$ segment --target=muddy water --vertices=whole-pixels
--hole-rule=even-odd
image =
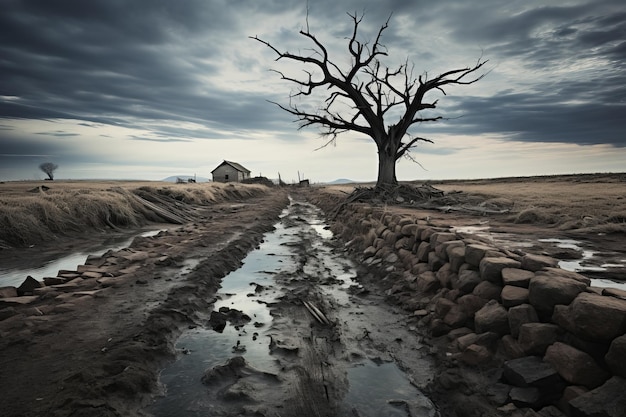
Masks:
[[[563,252],[567,252],[570,256],[560,255],[566,259],[559,260],[558,265],[562,269],[588,275],[591,279],[591,286],[606,288],[615,288],[626,290],[626,282],[608,278],[601,278],[602,275],[611,276],[618,276],[626,273],[626,252],[618,253],[613,252],[609,253],[598,250],[589,244],[580,240],[555,238],[531,238],[509,233],[492,233],[489,226],[469,226],[453,228],[453,230],[460,233],[473,234],[489,239],[495,246],[511,250],[520,249],[525,252],[538,253],[547,252],[547,254]]]
[[[115,238],[110,238],[98,245],[89,247],[77,252],[70,253],[44,260],[38,261],[33,256],[33,264],[27,267],[11,268],[4,268],[0,262],[0,287],[5,286],[20,286],[29,275],[38,280],[42,280],[45,277],[56,277],[59,270],[73,270],[79,265],[84,264],[88,256],[93,255],[100,255],[110,250],[116,251],[128,247],[136,237],[148,237],[157,235],[160,231],[164,229],[146,231],[130,236],[128,234]]]
[[[421,345],[409,335],[397,315],[379,306],[379,300],[358,298],[348,294],[359,289],[356,270],[335,245],[318,209],[312,205],[292,201],[273,232],[267,234],[262,244],[245,258],[242,267],[223,278],[214,311],[235,312],[237,317],[221,328],[213,328],[210,322],[184,332],[177,342],[177,359],[161,372],[161,380],[164,393],[147,411],[156,416],[227,416],[244,415],[267,416],[308,415],[331,416],[435,416],[434,405],[416,388],[432,377],[431,363],[420,354]],[[414,374],[408,375],[400,370],[402,365],[387,348],[389,342],[403,338],[412,360],[424,362],[405,364]],[[302,307],[304,298],[324,310],[330,325],[320,323]]]

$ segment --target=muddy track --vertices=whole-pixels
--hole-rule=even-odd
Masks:
[[[369,293],[359,285],[360,274],[346,256],[340,242],[321,235],[321,212],[312,205],[295,200],[281,220],[277,234],[268,235],[269,243],[275,245],[276,251],[266,251],[257,270],[250,266],[256,261],[247,259],[240,294],[232,294],[231,275],[225,277],[222,283],[228,290],[218,290],[214,308],[226,312],[239,311],[241,315],[252,316],[256,304],[266,304],[272,323],[258,323],[253,330],[252,323],[238,322],[225,342],[216,345],[205,340],[222,337],[228,330],[192,330],[178,345],[178,362],[192,365],[180,365],[187,373],[206,363],[208,356],[218,356],[223,359],[211,362],[209,368],[194,376],[183,375],[177,380],[174,371],[163,374],[172,386],[164,388],[166,395],[147,410],[157,416],[166,416],[174,410],[182,410],[189,416],[213,415],[220,416],[362,416],[385,415],[433,417],[437,414],[435,407],[417,388],[425,388],[432,376],[428,348],[420,343],[420,335],[406,325],[406,314],[388,309],[380,295]],[[365,380],[351,380],[356,371],[371,370]],[[379,369],[392,370],[393,378],[378,376]],[[253,293],[246,289],[248,280],[257,287]],[[268,266],[265,258],[273,258],[274,266]],[[270,276],[260,285],[259,276]],[[360,393],[353,386],[364,386]],[[381,390],[379,397],[369,394]],[[191,343],[191,351],[182,343]],[[226,349],[220,355],[215,349]],[[188,388],[176,388],[184,383]]]

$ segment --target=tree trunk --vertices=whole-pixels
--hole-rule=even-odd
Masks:
[[[390,153],[383,150],[378,150],[378,177],[376,187],[387,186],[392,186],[397,185],[396,170],[396,163],[395,152],[388,154]]]

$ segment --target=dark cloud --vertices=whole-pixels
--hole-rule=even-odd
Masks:
[[[248,25],[287,14],[301,16],[301,21],[285,20],[277,27],[265,27],[265,35],[282,47],[309,47],[296,32],[305,22],[306,3],[281,0],[262,2],[246,0],[187,0],[179,3],[166,0],[4,0],[0,21],[0,119],[48,120],[67,119],[85,127],[109,125],[146,130],[130,139],[149,141],[183,141],[192,138],[227,138],[229,131],[263,130],[296,132],[291,117],[266,101],[285,102],[290,86],[281,91],[263,92],[254,85],[235,87],[218,82],[231,82],[222,60],[228,55],[233,67],[243,73],[252,68],[272,67],[273,61],[260,62],[249,51],[263,48],[246,37],[257,34]],[[416,71],[429,70],[437,63],[473,63],[482,49],[494,65],[493,72],[483,81],[488,86],[490,76],[511,83],[489,97],[443,97],[440,110],[448,117],[464,116],[426,129],[433,132],[474,134],[491,133],[526,141],[624,144],[624,108],[626,97],[626,15],[621,1],[598,0],[582,2],[526,2],[517,8],[495,0],[476,2],[448,1],[436,2],[394,0],[373,2],[328,0],[308,3],[312,30],[329,42],[337,42],[340,54],[346,54],[345,37],[349,36],[352,24],[346,12],[366,14],[361,24],[365,36],[371,38],[390,15],[392,20],[383,40],[389,50],[415,59]],[[2,129],[0,154],[28,154],[9,138],[10,126]],[[462,56],[431,46],[447,36],[455,47],[468,52]],[[63,148],[64,143],[48,143],[36,154],[46,154]],[[55,139],[73,134],[64,131],[40,132]],[[511,75],[511,67],[519,72]]]

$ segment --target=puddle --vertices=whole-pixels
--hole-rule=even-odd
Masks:
[[[275,230],[265,235],[263,243],[243,260],[242,267],[224,277],[213,312],[237,310],[251,318],[248,322],[234,326],[229,320],[220,332],[212,329],[210,324],[185,331],[176,342],[177,359],[161,371],[160,380],[165,393],[147,409],[154,417],[179,416],[236,415],[249,404],[264,403],[263,399],[289,388],[278,386],[285,362],[270,353],[270,346],[273,320],[269,306],[283,296],[281,279],[316,279],[326,296],[334,299],[339,307],[348,306],[352,302],[346,290],[355,284],[356,273],[350,262],[326,243],[333,235],[321,219],[321,212],[313,205],[291,201],[290,206],[280,215],[281,221],[275,225]],[[356,365],[344,362],[343,368],[347,375],[349,389],[342,405],[344,411],[339,415],[354,416],[354,410],[358,410],[359,416],[429,416],[426,412],[419,414],[422,400],[425,409],[432,410],[432,404],[412,385],[404,374],[393,362],[379,364],[369,361]],[[208,370],[219,369],[240,355],[255,373],[272,378],[258,380],[243,378],[226,388],[208,387],[200,381]],[[311,243],[306,251],[306,259],[303,264],[301,249],[303,239]],[[225,398],[224,390],[238,398]],[[247,384],[246,390],[238,390]]]
[[[410,382],[402,371],[393,363],[386,363],[378,364],[373,361],[369,361],[347,370],[350,389],[344,400],[343,413],[347,416],[373,417],[386,416],[392,417],[421,416],[428,416],[432,413],[429,403],[425,401],[421,401],[416,389]]]
[[[214,311],[218,311],[224,307],[237,310],[250,317],[250,322],[234,327],[229,321],[220,332],[208,327],[200,327],[185,331],[177,341],[176,346],[178,354],[177,360],[161,371],[160,381],[167,394],[159,399],[148,409],[153,416],[206,416],[213,408],[213,401],[206,386],[201,383],[201,378],[206,371],[224,363],[235,356],[242,356],[251,367],[276,374],[279,370],[269,351],[269,338],[266,333],[271,324],[272,318],[267,304],[275,301],[279,293],[274,287],[273,276],[283,271],[295,272],[296,267],[289,244],[298,243],[294,231],[286,229],[282,223],[277,223],[274,231],[265,235],[264,240],[257,249],[249,253],[238,270],[232,272],[222,279],[221,287],[217,295],[219,299],[215,304]],[[288,214],[285,210],[280,217],[284,219]]]
[[[616,254],[609,254],[593,250],[580,241],[572,239],[549,238],[533,240],[527,239],[519,235],[508,233],[491,233],[489,225],[480,225],[478,226],[468,226],[454,227],[450,230],[458,233],[473,234],[489,239],[495,246],[509,250],[534,248],[538,243],[551,245],[553,247],[571,251],[574,254],[580,254],[580,258],[574,259],[562,259],[557,263],[561,269],[585,274],[586,272],[593,276],[598,276],[603,273],[614,274],[626,268],[626,260],[618,259],[613,262],[602,261]],[[622,282],[604,278],[598,278],[590,277],[592,286],[616,288],[626,290],[626,282]]]
[[[39,265],[26,268],[18,268],[4,269],[0,267],[0,287],[5,286],[20,286],[29,275],[38,280],[42,280],[45,277],[56,277],[59,270],[73,270],[79,265],[83,265],[89,255],[101,255],[110,250],[116,251],[128,247],[136,237],[151,237],[166,229],[160,229],[158,230],[152,230],[128,237],[128,235],[116,238],[109,238],[100,245],[94,246],[84,251],[77,252],[52,260],[46,262]]]
[[[597,264],[598,252],[592,250],[586,249],[580,241],[569,239],[539,239],[540,242],[549,243],[553,243],[557,247],[565,249],[571,249],[581,253],[581,258],[574,260],[560,260],[558,263],[559,267],[565,270],[582,273],[589,272],[605,272],[612,268],[624,268],[626,264],[619,264],[603,263]],[[606,288],[614,288],[626,290],[626,282],[619,282],[607,279],[599,278],[591,278],[591,286]]]

